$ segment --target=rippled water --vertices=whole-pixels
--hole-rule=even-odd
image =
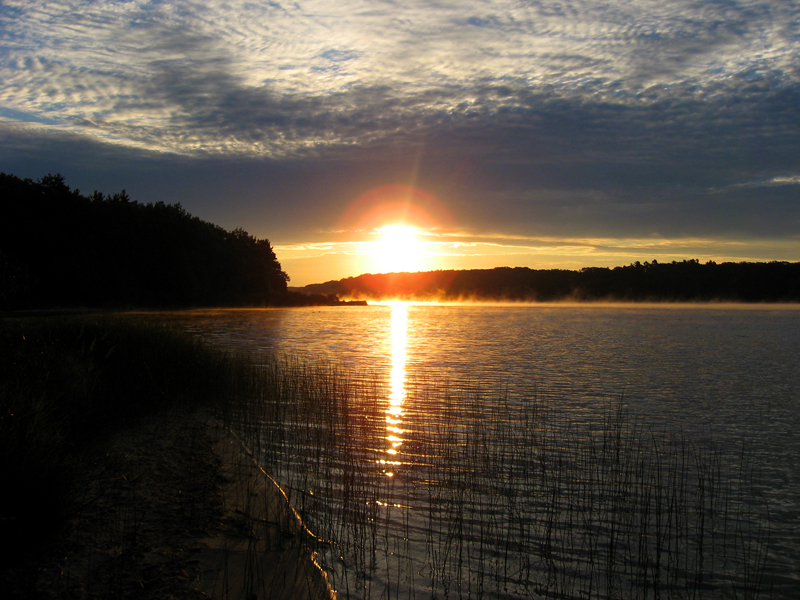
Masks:
[[[420,597],[448,593],[461,596],[520,597],[533,590],[520,584],[519,572],[490,589],[477,574],[473,555],[462,573],[447,571],[448,582],[431,583],[436,565],[436,551],[451,548],[447,532],[432,532],[434,504],[444,517],[471,528],[465,539],[482,533],[479,514],[453,520],[453,495],[437,497],[424,470],[434,461],[419,454],[437,419],[449,421],[448,432],[459,431],[459,421],[474,434],[484,413],[496,420],[501,408],[513,424],[508,446],[519,445],[529,398],[546,399],[548,407],[556,407],[562,423],[599,422],[619,398],[633,417],[660,430],[680,431],[697,445],[712,437],[722,456],[735,457],[744,444],[756,458],[759,490],[769,508],[771,525],[766,570],[772,579],[774,597],[800,597],[800,310],[791,307],[625,306],[550,305],[500,306],[389,305],[360,307],[175,312],[164,317],[227,346],[340,364],[381,383],[366,445],[359,459],[374,477],[362,485],[381,488],[372,495],[377,506],[406,506],[385,516],[387,526],[376,531],[406,539],[406,546],[385,550],[387,567],[372,570],[368,584],[361,582],[351,590],[353,596]],[[427,386],[446,387],[461,404],[426,404],[419,390]],[[471,405],[464,400],[475,389],[490,390],[479,399],[502,398],[502,406]],[[403,556],[407,563],[392,574],[388,554]],[[298,488],[324,485],[286,474]],[[514,504],[516,510],[539,510],[525,500]],[[464,479],[459,485],[477,486],[490,480]],[[472,443],[456,436],[456,452]],[[405,483],[386,484],[388,471]],[[580,595],[581,581],[570,586],[571,595]],[[463,552],[474,552],[474,546],[458,546]],[[409,548],[416,539],[421,549]],[[424,503],[429,516],[420,515]],[[377,511],[364,519],[378,519]],[[524,568],[515,558],[514,569]],[[523,497],[527,490],[513,488]]]

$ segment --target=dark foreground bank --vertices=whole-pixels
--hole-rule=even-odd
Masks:
[[[165,409],[193,411],[214,406],[237,393],[237,382],[247,367],[245,361],[214,349],[199,341],[159,326],[132,323],[109,317],[99,320],[86,317],[0,320],[0,467],[4,475],[4,489],[14,491],[0,495],[0,538],[4,539],[2,564],[10,564],[38,551],[86,501],[80,494],[86,475],[102,458],[104,446],[115,433]]]

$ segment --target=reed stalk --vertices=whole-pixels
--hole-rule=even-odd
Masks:
[[[265,391],[237,417],[258,439],[266,466],[283,476],[304,509],[304,519],[336,542],[340,553],[323,557],[335,580],[346,583],[344,596],[356,598],[388,597],[477,598],[539,597],[570,598],[686,598],[769,595],[764,566],[768,550],[769,514],[757,492],[758,474],[755,458],[742,452],[737,463],[724,458],[711,438],[691,441],[679,431],[661,431],[628,415],[622,398],[575,419],[563,402],[542,395],[532,398],[492,397],[472,385],[463,389],[416,384],[409,386],[406,438],[389,486],[379,462],[386,459],[385,400],[389,391],[369,374],[346,372],[321,364],[303,365],[266,359],[263,367]],[[315,490],[313,503],[307,503],[311,489]]]

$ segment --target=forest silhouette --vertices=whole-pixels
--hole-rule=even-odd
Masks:
[[[800,302],[800,263],[779,262],[701,263],[696,259],[667,263],[653,261],[612,268],[587,267],[580,270],[538,270],[525,267],[407,273],[369,274],[289,290],[288,279],[267,239],[258,239],[240,228],[230,231],[191,215],[178,204],[141,203],[131,199],[124,190],[109,196],[96,191],[89,197],[69,188],[60,174],[46,176],[36,182],[0,172],[0,197],[3,209],[0,224],[0,310],[43,309],[56,307],[157,308],[326,305],[343,304],[339,297],[371,299],[514,301],[686,301]]]
[[[331,294],[371,299],[392,298],[412,300],[467,301],[575,301],[690,302],[713,301],[750,302],[800,302],[800,263],[777,262],[759,263],[716,263],[712,261],[702,264],[695,259],[678,262],[660,263],[656,260],[612,268],[589,267],[578,270],[537,270],[523,267],[470,270],[446,270],[410,273],[367,274],[335,281],[305,286],[307,293]]]
[[[240,228],[229,231],[191,215],[178,204],[140,203],[131,199],[124,190],[110,196],[96,191],[89,197],[69,188],[60,174],[48,175],[37,181],[0,173],[1,220],[0,228],[0,310],[64,307],[141,307],[250,306],[316,304],[337,304],[337,298],[287,292],[288,276],[282,269],[268,240],[255,238]]]

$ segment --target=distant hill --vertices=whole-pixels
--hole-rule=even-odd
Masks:
[[[369,274],[297,288],[302,292],[368,299],[394,298],[411,300],[542,301],[574,300],[579,301],[730,301],[753,302],[800,302],[800,263],[779,262],[757,263],[701,263],[694,259],[668,263],[647,262],[612,268],[585,268],[578,271],[566,270],[538,270],[521,267],[502,267],[493,269],[433,271],[413,273]]]

